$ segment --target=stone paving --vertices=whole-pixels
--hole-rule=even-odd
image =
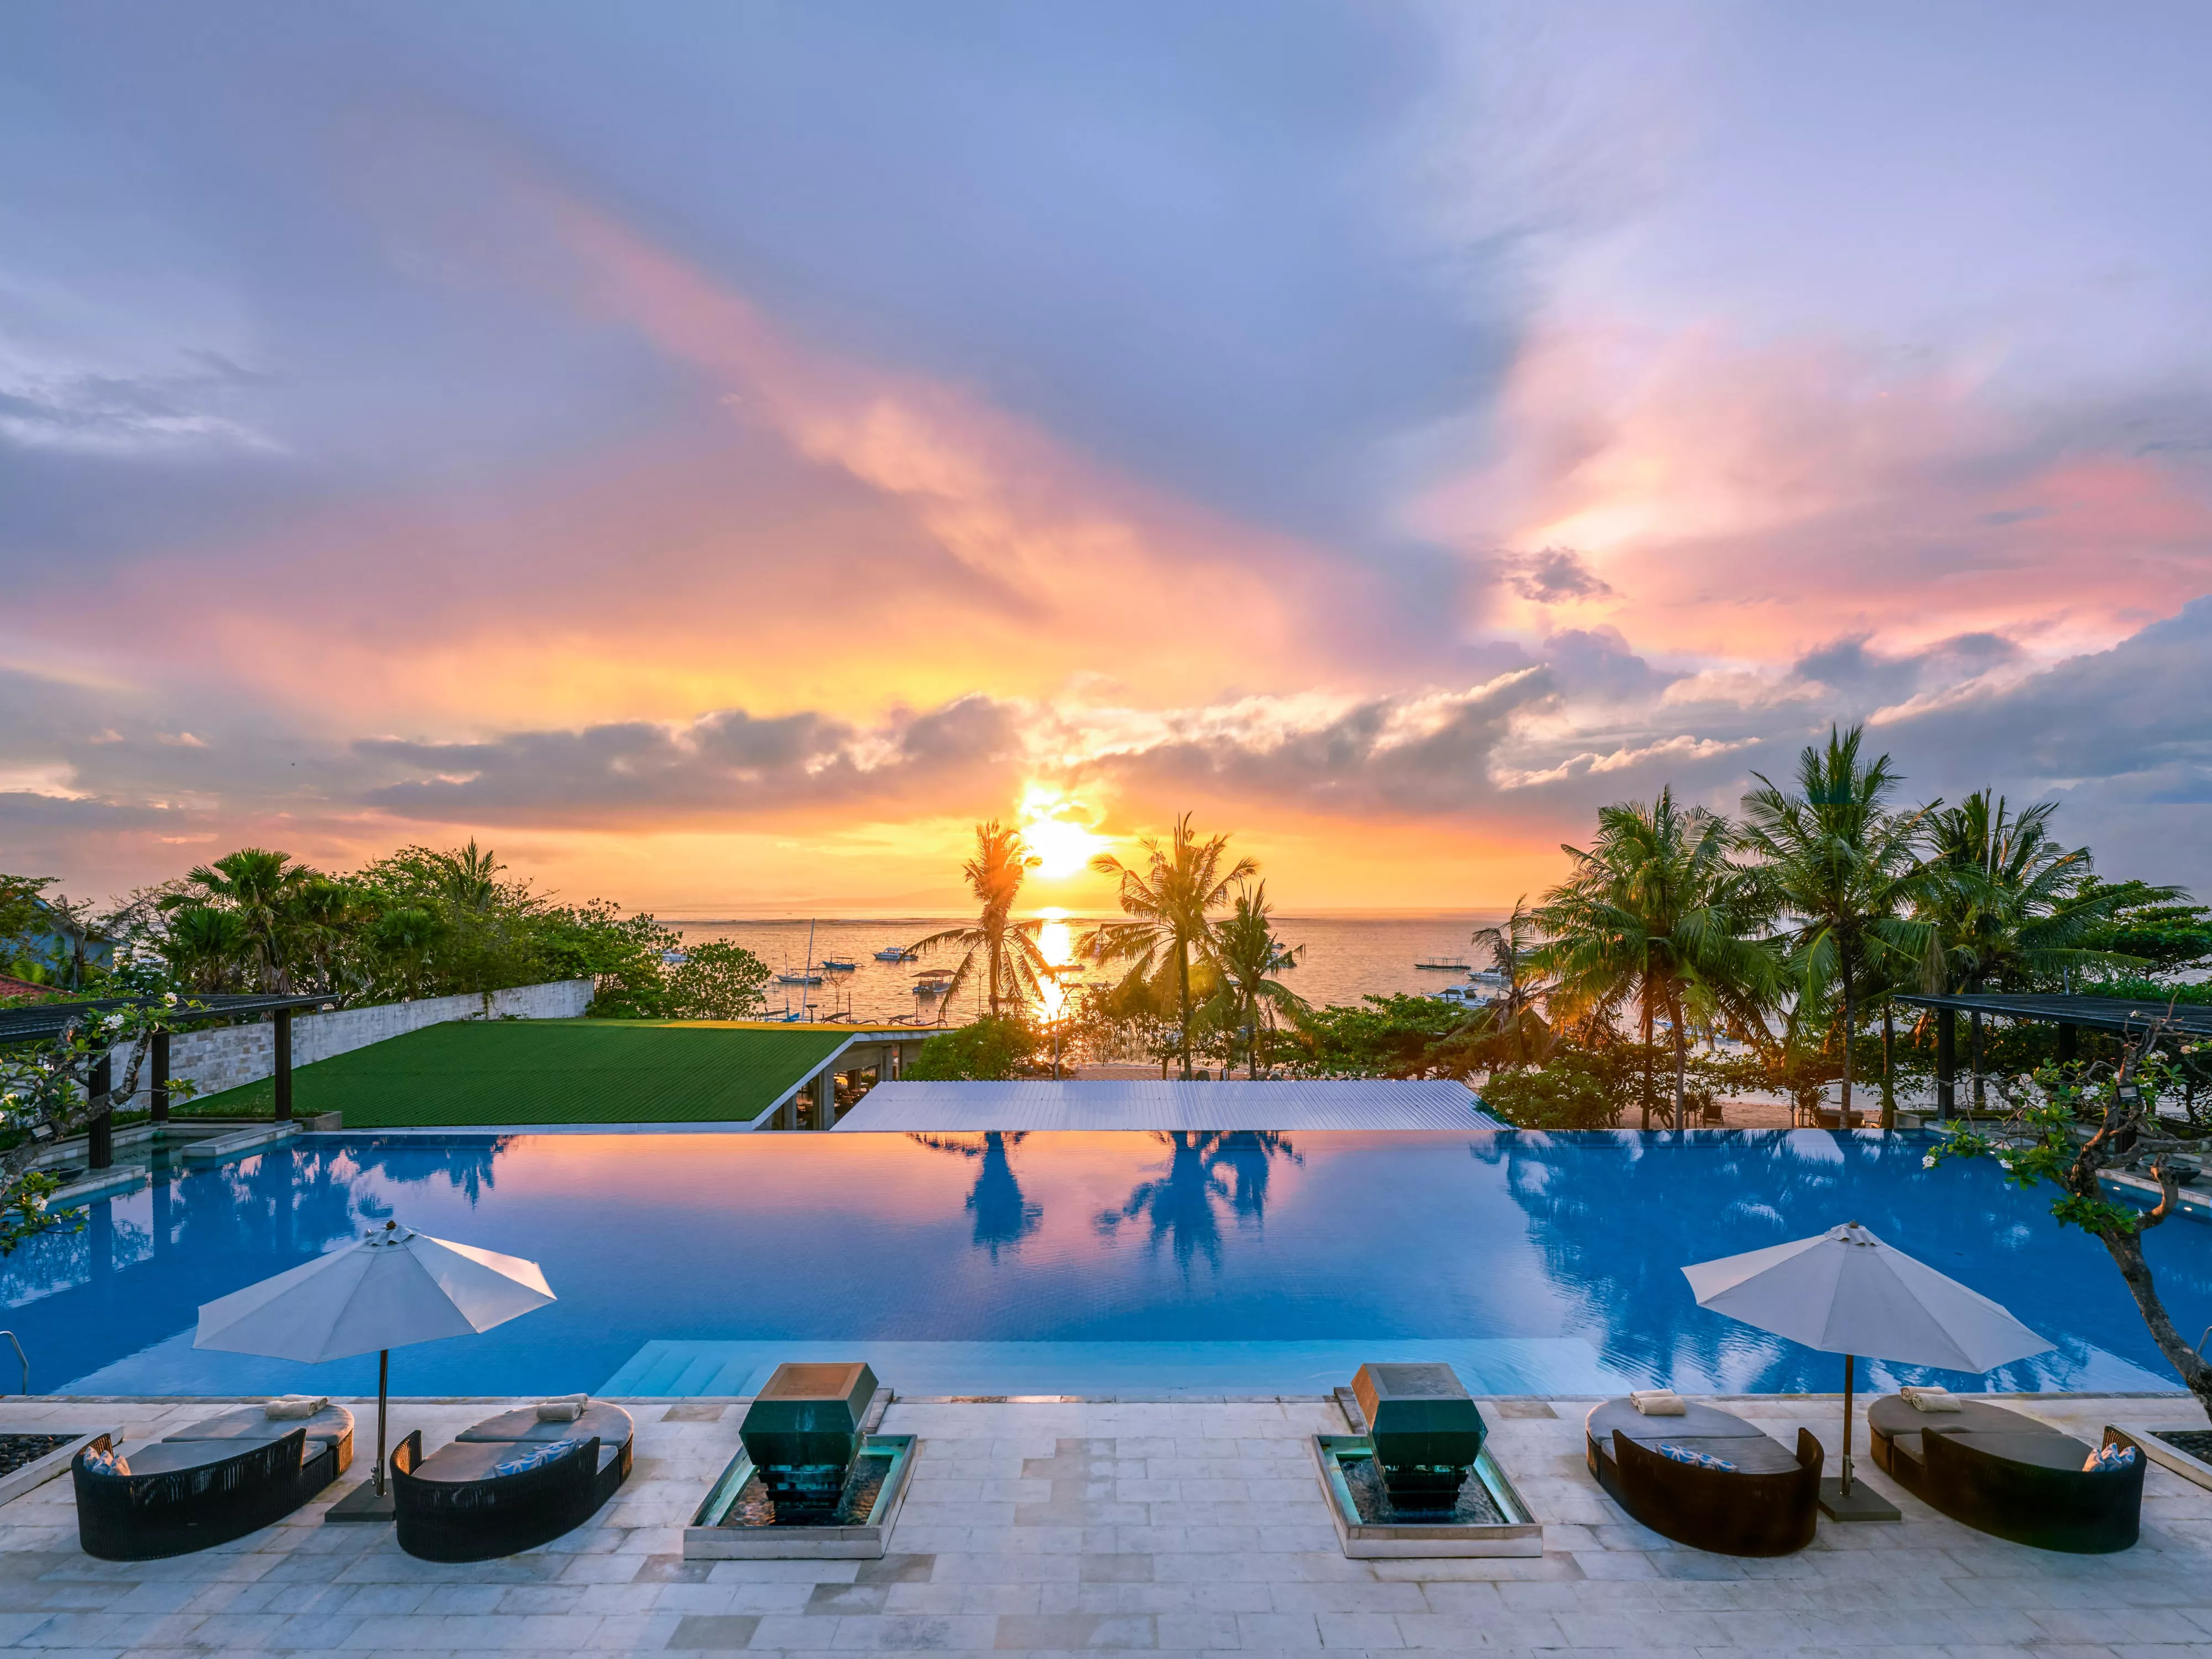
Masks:
[[[1586,1475],[1579,1450],[1583,1401],[1486,1401],[1497,1453],[1547,1528],[1540,1559],[1354,1562],[1339,1553],[1306,1453],[1306,1436],[1344,1429],[1331,1402],[896,1404],[884,1426],[924,1441],[890,1557],[879,1562],[685,1563],[680,1527],[737,1447],[741,1406],[719,1401],[629,1401],[639,1425],[635,1476],[593,1522],[547,1548],[489,1564],[438,1566],[402,1555],[386,1528],[319,1525],[322,1502],[235,1545],[162,1562],[104,1564],[80,1553],[66,1476],[0,1509],[0,1643],[24,1653],[90,1655],[855,1652],[886,1650],[1176,1652],[1437,1650],[1487,1656],[1827,1654],[1926,1659],[2212,1657],[2212,1495],[2154,1466],[2148,1473],[2142,1543],[2119,1557],[2069,1558],[2008,1545],[1956,1526],[1869,1474],[1905,1512],[1899,1523],[1823,1527],[1812,1548],[1782,1560],[1744,1561],[1675,1547],[1626,1521]],[[119,1425],[136,1441],[206,1413],[207,1403],[31,1401],[0,1404],[0,1429]],[[2093,1441],[2106,1421],[2202,1423],[2191,1401],[2040,1397],[2021,1406]],[[1834,1448],[1837,1401],[1777,1398],[1729,1404],[1787,1441],[1807,1422]],[[395,1402],[396,1428],[422,1428],[427,1448],[509,1402]],[[353,1402],[359,1419],[355,1472],[325,1496],[332,1500],[367,1472],[374,1404]]]

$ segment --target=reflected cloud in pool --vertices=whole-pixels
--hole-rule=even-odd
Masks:
[[[1751,1132],[1640,1135],[1225,1133],[325,1136],[94,1206],[84,1233],[37,1240],[0,1264],[0,1291],[33,1362],[35,1387],[112,1394],[374,1389],[374,1358],[310,1370],[190,1348],[196,1306],[307,1260],[390,1215],[427,1232],[540,1261],[559,1301],[489,1334],[424,1345],[393,1360],[403,1393],[493,1395],[597,1389],[651,1347],[672,1392],[720,1372],[684,1358],[718,1345],[763,1364],[785,1344],[934,1345],[933,1377],[985,1370],[1070,1392],[1200,1371],[1224,1389],[1310,1390],[1319,1367],[1424,1344],[1483,1345],[1526,1376],[1668,1380],[1688,1389],[1832,1389],[1837,1364],[1696,1308],[1680,1267],[1856,1220],[2013,1309],[2060,1346],[1991,1379],[1998,1386],[2172,1387],[2116,1272],[2094,1241],[2059,1231],[2040,1197],[2010,1191],[1986,1165],[1919,1169],[1923,1142],[1906,1138]],[[2176,1320],[2194,1330],[2212,1321],[2212,1228],[2176,1220],[2148,1240]]]

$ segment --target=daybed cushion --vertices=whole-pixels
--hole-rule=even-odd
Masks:
[[[343,1442],[350,1438],[355,1426],[353,1415],[346,1407],[332,1405],[307,1419],[270,1419],[259,1407],[243,1407],[189,1425],[163,1437],[165,1442],[217,1441],[232,1442],[231,1451],[244,1450],[248,1444],[274,1443],[296,1430],[304,1428],[312,1458],[314,1442]]]
[[[1891,1449],[1917,1465],[1925,1462],[1921,1435],[1928,1431],[1957,1437],[2003,1436],[2049,1440],[2074,1449],[2071,1468],[2078,1470],[2091,1448],[2035,1419],[1972,1397],[1956,1396],[1960,1411],[1936,1415],[1922,1412],[1899,1395],[1884,1395],[1869,1405],[1869,1426],[1876,1439],[1875,1449],[1878,1465]],[[2058,1467],[2040,1452],[2029,1461],[2048,1467]],[[2017,1455],[1991,1445],[1985,1448],[2005,1456]]]
[[[475,1441],[456,1440],[423,1459],[412,1472],[416,1480],[458,1484],[471,1484],[494,1479],[495,1467],[513,1455],[515,1441]],[[601,1439],[597,1471],[602,1473],[620,1455],[621,1444]]]
[[[1654,1418],[1638,1413],[1626,1398],[1604,1401],[1587,1414],[1586,1432],[1608,1456],[1616,1431],[1655,1450],[1666,1443],[1723,1457],[1749,1473],[1779,1472],[1797,1467],[1790,1451],[1743,1419],[1705,1405],[1686,1402],[1684,1414]],[[1750,1443],[1742,1457],[1735,1448],[1742,1443]],[[1771,1462],[1759,1447],[1771,1448]]]
[[[219,1464],[253,1448],[252,1443],[240,1441],[200,1441],[166,1440],[157,1443],[134,1445],[127,1456],[129,1473],[135,1477],[173,1474]]]
[[[635,1423],[625,1409],[600,1401],[588,1405],[580,1417],[571,1421],[541,1421],[535,1415],[535,1406],[499,1415],[471,1426],[455,1437],[461,1443],[510,1443],[520,1441],[544,1442],[599,1437],[604,1443],[619,1444],[631,1438]]]

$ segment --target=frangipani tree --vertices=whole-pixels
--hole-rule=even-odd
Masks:
[[[2175,1328],[2143,1251],[2142,1235],[2168,1220],[2181,1206],[2173,1155],[2184,1144],[2164,1128],[2156,1111],[2159,1097],[2180,1088],[2179,1068],[2158,1047],[2173,1036],[2169,1017],[2154,1020],[2124,1043],[2122,1062],[2045,1066],[2031,1075],[1989,1080],[2009,1114],[1996,1128],[1962,1123],[1923,1163],[1930,1170],[1952,1158],[1995,1158],[2016,1188],[2056,1188],[2050,1212],[2063,1225],[2076,1227],[2100,1241],[2116,1264],[2161,1355],[2212,1414],[2212,1367]],[[2112,1196],[2101,1179],[2110,1170],[2137,1168],[2158,1184],[2159,1201],[2146,1209]],[[2184,1054],[2195,1052],[2196,1044],[2178,1044]]]
[[[49,1209],[48,1200],[62,1184],[57,1176],[30,1166],[58,1140],[84,1130],[114,1101],[136,1095],[139,1075],[155,1034],[173,1030],[201,1007],[171,993],[144,1006],[86,1012],[70,1018],[58,1036],[36,1042],[0,1048],[0,1124],[22,1133],[16,1144],[0,1153],[0,1257],[9,1254],[28,1239],[63,1225],[62,1218]],[[129,1056],[122,1078],[111,1077],[106,1095],[94,1092],[99,1067],[117,1051],[127,1049]],[[193,1085],[176,1079],[167,1085],[173,1101],[190,1097]]]

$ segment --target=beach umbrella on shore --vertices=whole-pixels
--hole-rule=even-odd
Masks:
[[[382,1228],[305,1264],[201,1306],[193,1347],[319,1363],[376,1352],[380,1355],[377,1452],[373,1476],[375,1495],[383,1496],[389,1350],[441,1338],[485,1331],[556,1299],[537,1263],[422,1235],[388,1220]]]
[[[1818,1351],[1844,1355],[1844,1449],[1837,1492],[1846,1503],[1850,1499],[1855,1356],[1980,1374],[2055,1346],[2020,1322],[2002,1306],[1886,1243],[1854,1221],[1819,1236],[1682,1267],[1698,1304]]]

